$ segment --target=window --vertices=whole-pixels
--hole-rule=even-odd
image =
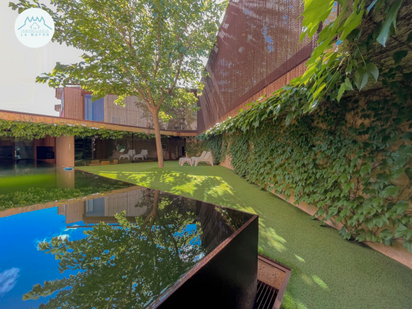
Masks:
[[[92,95],[85,95],[85,120],[102,121],[104,120],[104,98],[94,101],[92,101]]]

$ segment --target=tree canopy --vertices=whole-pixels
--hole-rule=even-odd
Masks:
[[[163,160],[158,119],[159,111],[167,114],[169,110],[184,101],[187,106],[196,107],[196,95],[187,89],[201,89],[200,76],[203,69],[202,57],[207,57],[215,41],[221,15],[226,6],[226,2],[219,3],[213,0],[109,0],[102,1],[88,0],[77,1],[67,0],[53,0],[50,5],[41,4],[38,0],[21,0],[16,3],[10,3],[11,8],[20,12],[29,8],[36,7],[46,10],[55,21],[55,32],[52,41],[66,44],[84,51],[81,62],[73,64],[57,64],[53,71],[37,78],[37,82],[45,83],[54,88],[71,84],[79,84],[87,91],[92,91],[95,98],[100,98],[108,94],[119,95],[115,103],[122,104],[126,97],[134,95],[144,102],[153,115],[158,153],[159,166],[163,166]]]

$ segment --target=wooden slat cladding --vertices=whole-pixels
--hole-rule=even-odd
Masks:
[[[149,121],[147,117],[143,117],[144,112],[142,108],[137,106],[136,104],[140,100],[134,96],[130,96],[125,99],[125,106],[117,105],[113,103],[117,97],[116,95],[107,95],[104,99],[104,122],[138,126],[142,127],[146,127],[147,122]]]
[[[83,96],[84,91],[80,88],[73,88],[67,87],[65,88],[64,89],[64,117],[68,118],[77,119],[84,119],[84,94]]]
[[[55,95],[56,99],[61,100],[62,98],[63,93],[64,89],[65,88],[56,88],[55,91]]]
[[[287,73],[282,76],[248,99],[232,110],[228,113],[219,118],[217,122],[221,122],[225,120],[229,117],[233,117],[237,115],[241,109],[245,110],[251,107],[246,105],[253,101],[257,101],[261,96],[265,95],[268,97],[275,91],[281,88],[287,84],[292,80],[297,77],[301,76],[305,71],[305,63],[301,64]],[[204,132],[199,132],[202,133]]]
[[[299,76],[297,68],[308,60],[315,46],[316,36],[310,40],[306,38],[300,42],[300,36],[302,28],[302,15],[303,7],[300,0],[263,0],[259,1],[240,0],[230,1],[218,33],[216,45],[211,52],[205,69],[208,75],[202,79],[205,85],[199,100],[200,111],[198,113],[198,133],[202,133],[227,117],[235,114],[248,103],[259,98],[263,94],[270,93],[284,85],[295,76]]]

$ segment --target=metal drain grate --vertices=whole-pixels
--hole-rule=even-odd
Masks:
[[[273,308],[278,292],[278,290],[271,286],[259,280],[257,282],[257,292],[255,302],[254,309],[269,309]]]

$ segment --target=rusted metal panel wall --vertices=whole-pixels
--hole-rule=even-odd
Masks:
[[[304,72],[304,63],[309,57],[314,47],[314,42],[306,39],[300,43],[299,39],[302,27],[300,17],[303,10],[302,0],[231,0],[219,31],[216,45],[210,55],[206,68],[209,76],[204,79],[205,87],[198,101],[201,109],[198,113],[198,133],[202,133],[219,121],[223,120],[231,113],[237,112],[241,106],[257,98],[264,93],[271,93],[276,89],[281,87],[295,77]]]

